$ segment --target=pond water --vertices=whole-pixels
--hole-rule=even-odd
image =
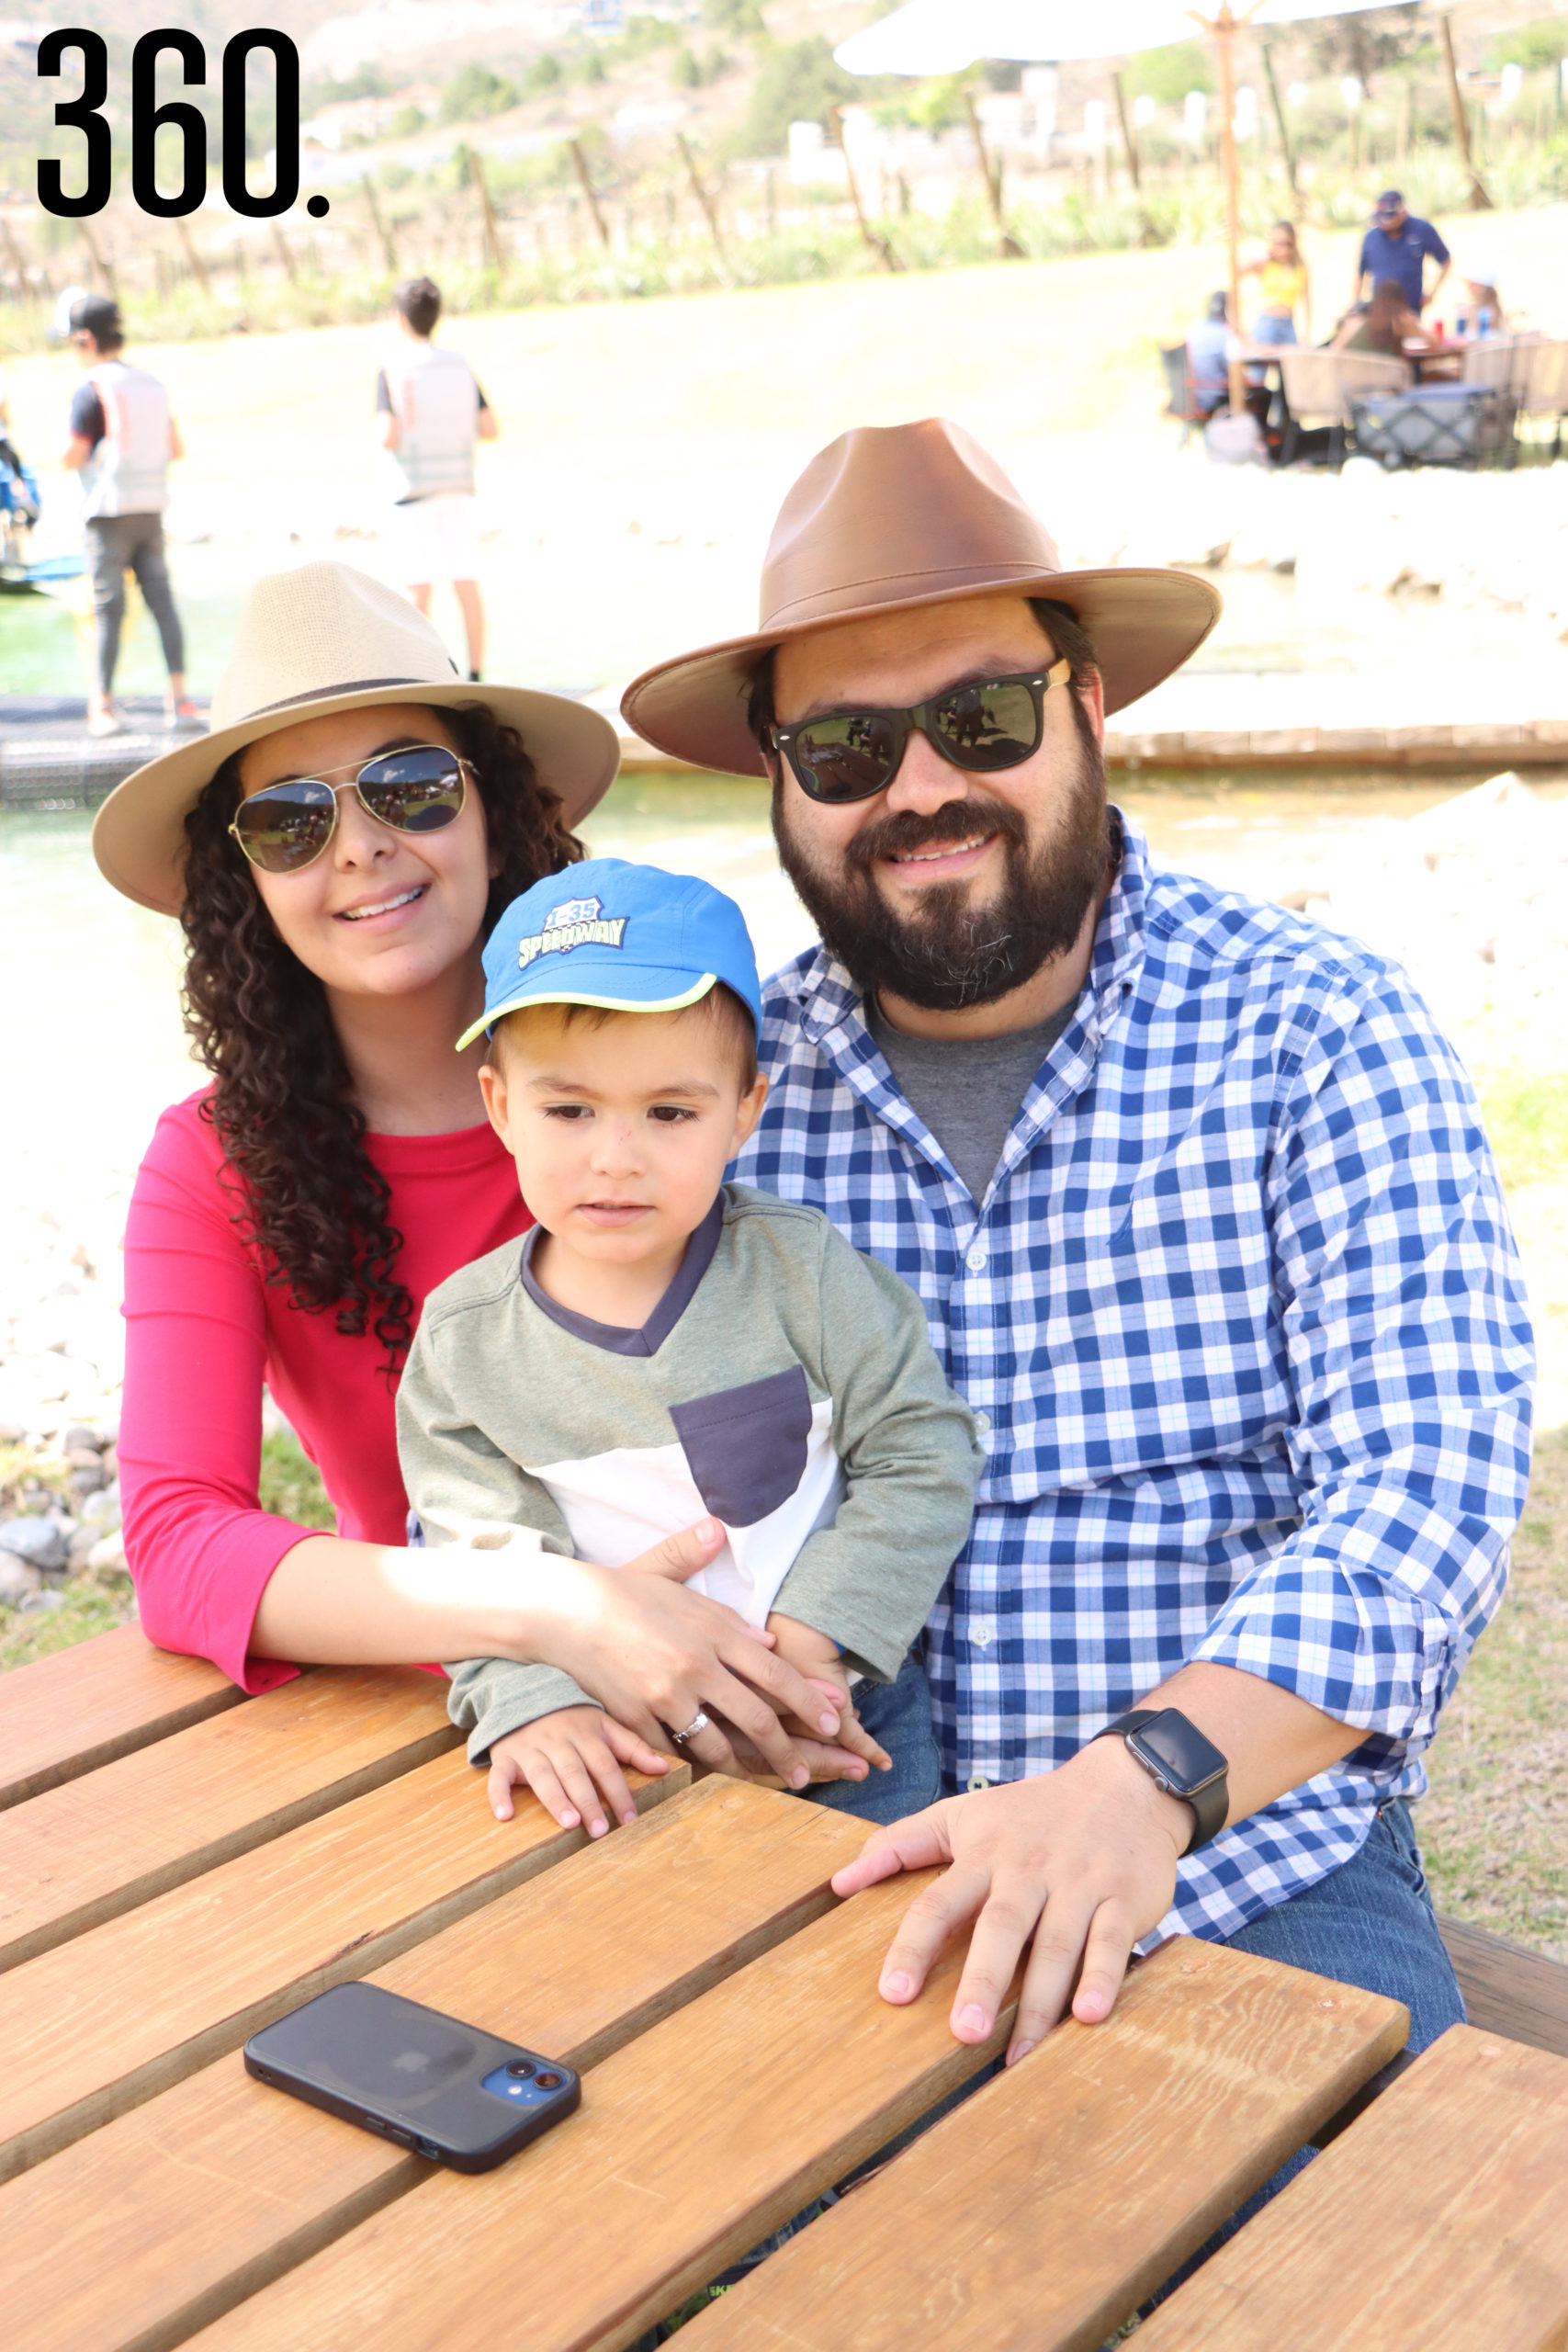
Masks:
[[[8,914],[0,933],[0,1011],[8,1149],[0,1176],[4,1195],[38,1204],[99,1199],[135,1166],[159,1110],[198,1082],[186,1053],[178,1013],[179,933],[174,924],[121,899],[103,884],[90,858],[88,814],[0,810],[0,893]],[[1431,805],[1461,786],[1455,780],[1248,776],[1188,779],[1149,772],[1118,781],[1117,798],[1146,829],[1160,861],[1268,897],[1307,885],[1323,858],[1352,838]],[[586,829],[592,850],[700,873],[734,895],[748,914],[764,972],[811,942],[813,928],[775,863],[763,785],[739,780],[631,775],[619,780]]]

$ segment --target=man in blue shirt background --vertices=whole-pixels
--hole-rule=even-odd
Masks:
[[[1369,279],[1372,285],[1391,277],[1403,287],[1411,310],[1419,316],[1427,301],[1434,300],[1451,267],[1451,255],[1434,224],[1408,214],[1401,191],[1389,188],[1377,198],[1373,221],[1361,242],[1352,300],[1354,306],[1364,302]],[[1425,287],[1425,263],[1428,254],[1440,266],[1429,288]]]

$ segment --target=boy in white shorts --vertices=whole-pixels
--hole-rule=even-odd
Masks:
[[[479,679],[484,651],[484,614],[478,583],[479,518],[474,489],[474,442],[497,438],[496,418],[468,363],[454,351],[435,348],[432,339],[441,311],[441,292],[427,277],[400,284],[392,300],[402,340],[378,376],[377,404],[382,445],[395,458],[400,486],[393,510],[393,559],[399,583],[406,587],[420,612],[428,616],[434,583],[450,582],[463,612],[471,680]]]

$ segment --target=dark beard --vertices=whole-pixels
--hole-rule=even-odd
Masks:
[[[992,1002],[1019,988],[1077,941],[1087,912],[1105,883],[1111,858],[1102,754],[1088,732],[1078,735],[1079,761],[1066,797],[1059,824],[1032,854],[1021,812],[976,788],[929,816],[900,811],[868,826],[850,842],[839,873],[825,873],[787,829],[782,783],[773,795],[773,823],[781,863],[829,948],[867,997],[884,991],[927,1011],[954,1012]],[[917,917],[901,917],[886,902],[874,879],[875,860],[965,839],[981,826],[1001,835],[1007,863],[1001,890],[993,902],[975,911],[967,908],[964,882],[932,887]]]

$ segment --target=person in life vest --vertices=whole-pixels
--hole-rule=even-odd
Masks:
[[[378,376],[377,408],[382,447],[393,454],[398,483],[394,511],[394,558],[398,576],[422,614],[429,615],[433,584],[449,581],[461,605],[471,680],[479,680],[483,662],[485,621],[478,582],[478,512],[474,491],[474,442],[497,438],[497,420],[469,365],[455,351],[435,348],[432,339],[441,311],[441,291],[428,277],[400,283],[393,295],[393,311],[400,331],[400,344]]]
[[[89,702],[88,732],[102,737],[124,731],[125,722],[112,697],[125,606],[124,573],[132,571],[159,631],[168,674],[165,725],[200,724],[201,714],[186,696],[184,639],[165,562],[163,514],[168,502],[167,469],[185,451],[163,382],[123,358],[123,326],[118,304],[105,296],[86,296],[72,306],[70,340],[87,373],[73,398],[62,464],[82,476],[96,631],[96,678]]]

